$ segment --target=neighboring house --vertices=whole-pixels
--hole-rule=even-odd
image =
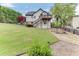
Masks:
[[[31,26],[39,28],[51,28],[51,20],[52,16],[47,12],[43,10],[40,8],[39,10],[35,11],[28,12],[25,14],[26,20],[26,24],[27,26]]]
[[[79,15],[75,15],[75,17],[74,15],[71,23],[71,26],[75,29],[79,29]]]
[[[74,15],[76,16],[73,16],[72,20],[68,21],[68,25],[65,27],[75,29],[79,29],[79,15]],[[53,16],[52,21],[53,22],[57,21],[56,20]]]

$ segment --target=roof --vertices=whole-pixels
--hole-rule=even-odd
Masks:
[[[40,8],[41,9],[39,9],[36,11],[31,11],[26,13],[25,15],[28,16],[32,16],[37,12],[40,10],[42,10],[42,11],[47,13],[47,15],[51,15],[49,13]]]
[[[47,15],[52,16],[49,12],[43,11],[44,12],[48,13],[47,14]]]
[[[31,16],[36,12],[34,11],[30,11],[32,12],[27,12],[26,16]]]

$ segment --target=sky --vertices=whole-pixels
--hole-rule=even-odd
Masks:
[[[0,3],[0,5],[8,7],[17,11],[23,14],[27,13],[29,11],[35,11],[39,9],[40,8],[41,8],[46,11],[50,11],[50,8],[54,6],[54,4],[52,3]]]
[[[23,14],[23,15],[28,12],[31,11],[35,11],[39,9],[40,8],[41,8],[46,11],[50,11],[50,8],[54,6],[54,3],[0,3],[0,5],[7,7],[8,7],[17,11]],[[79,15],[79,4],[78,4],[75,10],[77,12],[74,14]]]

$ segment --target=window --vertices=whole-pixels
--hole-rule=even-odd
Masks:
[[[31,16],[31,18],[36,18],[36,16]]]
[[[46,16],[47,14],[48,13],[44,13],[42,14]]]
[[[46,20],[43,20],[44,24],[46,24]]]
[[[30,23],[33,24],[33,22]]]
[[[32,17],[35,18],[36,18],[36,16]]]
[[[79,29],[79,27],[76,28]]]

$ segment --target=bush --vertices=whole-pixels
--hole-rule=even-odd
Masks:
[[[63,25],[59,22],[53,22],[52,25],[52,27],[58,28],[62,26]]]
[[[50,56],[51,55],[51,51],[50,47],[46,44],[45,45],[39,44],[33,44],[28,50],[28,54],[31,56]]]

